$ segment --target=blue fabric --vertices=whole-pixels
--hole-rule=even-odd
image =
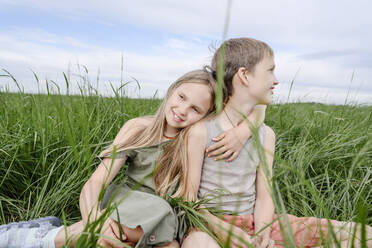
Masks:
[[[28,221],[15,222],[0,226],[0,248],[43,248],[43,243],[46,243],[43,239],[49,232],[61,226],[61,222],[58,218],[53,216],[48,216],[50,217],[46,217]],[[56,233],[53,238],[53,243]]]

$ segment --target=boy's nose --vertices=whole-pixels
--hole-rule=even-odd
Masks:
[[[274,86],[279,84],[279,82],[278,81],[274,81]]]

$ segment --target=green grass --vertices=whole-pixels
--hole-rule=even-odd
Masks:
[[[35,95],[19,93],[0,92],[0,224],[50,215],[65,216],[68,225],[80,219],[78,202],[81,189],[97,165],[96,156],[115,136],[125,121],[135,117],[154,113],[160,103],[160,99],[130,99],[124,95],[117,93],[116,97],[106,98],[83,90],[81,95]],[[357,220],[372,225],[372,106],[341,106],[310,103],[291,103],[268,106],[265,122],[274,129],[276,136],[276,147],[274,177],[277,211],[284,211],[299,216],[310,216],[325,217],[344,221]],[[280,200],[284,205],[280,206]]]
[[[79,219],[78,202],[79,192],[95,168],[98,162],[95,158],[104,147],[110,143],[125,121],[132,118],[154,112],[160,101],[156,99],[148,100],[121,98],[106,98],[95,96],[31,95],[26,94],[0,93],[0,218],[0,224],[15,220],[28,219],[43,215],[54,215],[61,216],[63,210],[69,220]]]
[[[310,216],[327,217],[340,220],[353,220],[357,214],[358,202],[364,199],[368,204],[368,224],[372,223],[372,169],[372,107],[350,106],[329,106],[321,104],[297,103],[298,104],[275,105],[268,108],[266,123],[274,129],[277,135],[276,147],[275,180],[280,189],[280,194],[284,200],[288,211],[299,216]],[[311,188],[304,186],[304,180],[310,184]],[[315,201],[317,196],[321,202]]]

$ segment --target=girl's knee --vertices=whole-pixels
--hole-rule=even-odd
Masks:
[[[174,239],[171,243],[164,246],[155,246],[158,248],[178,248],[180,247],[178,242],[175,240]]]
[[[200,231],[194,231],[190,233],[183,242],[182,244],[182,248],[208,248],[218,248],[219,246],[218,244],[211,236],[204,232]]]
[[[134,242],[138,242],[143,235],[144,234],[143,229],[139,226],[135,228],[130,228],[123,225],[121,225],[122,229],[122,230],[126,236],[127,237],[127,241]]]
[[[63,247],[67,243],[73,247],[83,231],[85,226],[82,220],[69,226],[60,229],[56,235],[54,239],[54,244],[56,248]]]

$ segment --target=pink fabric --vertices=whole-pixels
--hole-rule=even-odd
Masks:
[[[290,225],[291,231],[287,228],[286,219],[282,216],[280,221],[279,220],[277,215],[274,215],[274,221],[271,227],[271,239],[275,241],[275,247],[283,247],[287,242],[286,241],[289,234],[292,233],[295,242],[297,247],[312,247],[321,245],[318,242],[321,237],[325,238],[328,234],[328,220],[314,217],[297,217],[293,215],[287,214],[287,219]],[[225,215],[222,219],[237,226],[247,231],[249,235],[254,235],[254,219],[253,214],[246,216],[237,216]],[[336,225],[338,222],[334,220],[330,220],[331,225]],[[280,227],[280,223],[282,224],[283,228],[283,233]]]

